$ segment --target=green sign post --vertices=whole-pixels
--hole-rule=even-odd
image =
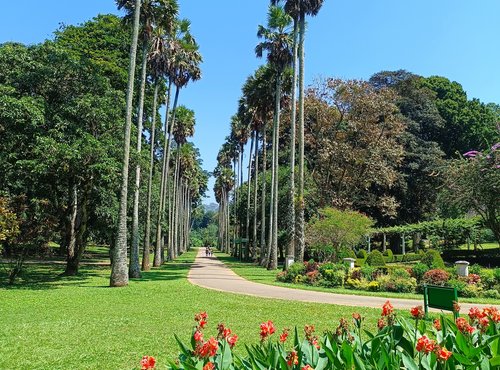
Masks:
[[[458,316],[458,312],[455,312],[454,307],[454,303],[458,302],[458,296],[456,288],[432,285],[424,285],[424,306],[426,317],[428,312],[428,307],[451,311],[454,313],[455,320]]]

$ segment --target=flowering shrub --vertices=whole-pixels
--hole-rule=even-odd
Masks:
[[[500,312],[495,308],[471,309],[467,318],[461,317],[454,321],[442,315],[431,325],[422,319],[424,315],[421,305],[410,310],[414,322],[398,317],[391,303],[387,301],[383,306],[375,335],[363,327],[364,318],[358,313],[352,313],[352,322],[342,318],[334,329],[326,331],[321,337],[317,334],[313,325],[305,325],[302,339],[298,329],[294,330],[293,340],[288,340],[290,330],[284,329],[280,335],[274,336],[277,330],[272,321],[263,322],[260,326],[260,343],[246,346],[247,355],[235,356],[232,352],[237,340],[231,345],[233,333],[222,324],[218,324],[218,338],[211,337],[207,342],[198,333],[205,329],[198,324],[194,329],[190,348],[182,343],[176,336],[181,352],[177,360],[170,363],[170,370],[231,370],[278,369],[283,370],[346,369],[364,369],[368,370],[389,369],[479,369],[497,369],[500,364]]]
[[[422,281],[426,284],[439,285],[443,286],[450,279],[450,275],[446,271],[439,269],[434,269],[427,271],[424,275]]]

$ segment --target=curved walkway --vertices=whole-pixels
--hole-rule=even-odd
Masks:
[[[214,290],[260,297],[278,299],[297,301],[319,303],[358,307],[364,307],[381,308],[384,303],[389,299],[396,309],[409,309],[418,305],[423,305],[423,300],[403,299],[366,296],[348,295],[305,290],[288,288],[257,283],[249,281],[239,276],[235,273],[222,262],[215,257],[208,257],[204,256],[204,249],[200,248],[194,263],[189,272],[188,279],[192,284],[202,287]],[[487,305],[460,303],[462,313],[467,313],[471,307],[475,307],[492,306]]]

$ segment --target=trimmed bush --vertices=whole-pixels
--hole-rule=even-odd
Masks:
[[[462,296],[468,298],[474,298],[479,297],[482,293],[482,289],[480,286],[476,285],[466,285],[462,291]]]
[[[494,289],[490,289],[483,292],[483,297],[488,298],[500,299],[500,293],[498,290]]]
[[[393,262],[393,253],[391,249],[387,249],[387,250],[383,252],[383,256],[385,256],[388,263],[389,262]]]
[[[391,276],[395,278],[405,279],[409,279],[411,277],[409,272],[405,269],[401,268],[397,268],[392,271]]]
[[[342,262],[342,259],[345,258],[356,258],[356,254],[355,253],[351,248],[347,247],[340,247],[337,256],[339,261]]]
[[[463,296],[462,292],[467,285],[467,284],[464,280],[460,279],[450,279],[447,284],[451,287],[457,289],[457,292],[459,296]]]
[[[362,259],[366,259],[368,254],[367,255],[367,251],[363,249],[361,249],[357,252],[356,257]]]
[[[327,263],[321,264],[318,268],[319,272],[324,275],[325,271],[329,270],[336,271],[341,271],[345,273],[348,271],[348,267],[341,263],[335,263],[329,262]]]
[[[306,272],[306,268],[305,264],[297,262],[289,266],[288,270],[283,272],[286,274],[280,273],[278,274],[277,278],[279,281],[286,282],[296,282],[298,276],[303,276]]]
[[[470,266],[469,267],[469,274],[475,274],[479,275],[481,274],[482,266],[476,263]]]
[[[422,256],[421,261],[421,262],[425,264],[431,269],[444,269],[445,267],[444,262],[440,254],[437,250],[431,249],[430,249]]]
[[[381,252],[377,250],[373,250],[368,256],[365,262],[369,265],[372,266],[378,266],[382,267],[385,266],[385,261]]]
[[[384,275],[377,278],[377,282],[379,283],[381,291],[396,292],[405,293],[411,293],[415,291],[417,284],[415,278],[401,278],[393,276]]]
[[[427,271],[424,275],[422,281],[426,284],[438,285],[443,286],[447,283],[450,278],[450,277],[449,273],[441,269],[434,269]]]
[[[402,262],[408,262],[417,261],[421,259],[422,257],[421,255],[414,253],[408,253],[402,256]]]
[[[412,274],[415,279],[416,277],[417,282],[420,282],[427,271],[429,271],[429,267],[426,264],[419,262],[412,267]]]
[[[361,267],[360,272],[361,272],[361,276],[367,280],[370,281],[374,280],[377,270],[377,268],[369,265],[364,265],[366,266]]]
[[[323,278],[323,279],[320,284],[326,287],[330,287],[343,286],[344,284],[344,280],[346,275],[344,271],[345,270],[336,270],[329,269],[325,270],[321,273]]]

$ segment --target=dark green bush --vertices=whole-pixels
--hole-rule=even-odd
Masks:
[[[356,258],[356,256],[355,252],[351,248],[344,246],[343,246],[339,248],[338,254],[337,256],[339,261],[342,262],[342,259],[345,258]]]
[[[325,271],[330,270],[335,272],[336,271],[341,271],[345,273],[348,271],[348,267],[345,265],[341,263],[335,263],[330,262],[322,264],[321,264],[318,269],[321,274],[324,275]]]
[[[421,262],[425,264],[431,269],[444,269],[445,267],[444,262],[440,254],[437,250],[431,249],[430,249],[422,256],[421,261]]]
[[[387,249],[387,250],[383,252],[383,256],[385,256],[388,263],[389,262],[393,262],[393,253],[391,249]]]
[[[500,268],[495,268],[494,270],[494,274],[496,281],[497,284],[500,284]]]
[[[370,281],[374,280],[375,275],[377,271],[377,268],[369,265],[364,265],[366,266],[361,267],[360,272],[362,277]]]
[[[385,266],[385,261],[383,256],[381,252],[377,250],[373,250],[368,256],[365,263],[371,266],[381,266],[381,267]]]
[[[391,274],[394,278],[403,279],[409,279],[411,276],[409,272],[406,269],[402,268],[397,268],[393,270]]]
[[[288,282],[295,282],[297,277],[306,273],[306,267],[304,263],[296,262],[289,266],[288,270],[284,274],[280,273],[277,277],[279,281]]]
[[[421,255],[414,253],[408,253],[402,256],[402,262],[411,262],[420,260],[422,257]]]
[[[326,270],[325,270],[321,273],[323,278],[322,282],[321,280],[321,285],[328,287],[343,286],[346,275],[345,271],[341,269],[336,270],[328,269]]]
[[[447,284],[448,285],[451,287],[456,288],[459,296],[463,296],[462,292],[467,285],[467,283],[463,280],[453,278],[455,279],[450,279]]]
[[[471,274],[475,274],[479,275],[481,274],[482,266],[476,263],[476,264],[469,266],[469,273]]]
[[[424,275],[429,269],[429,268],[426,264],[419,262],[412,267],[412,276],[416,278],[417,282],[420,282],[422,279]]]
[[[363,249],[360,249],[357,253],[356,257],[362,259],[366,259],[368,254],[367,255],[367,251]]]
[[[500,292],[496,289],[491,289],[483,292],[482,294],[485,298],[489,298],[500,299]]]

